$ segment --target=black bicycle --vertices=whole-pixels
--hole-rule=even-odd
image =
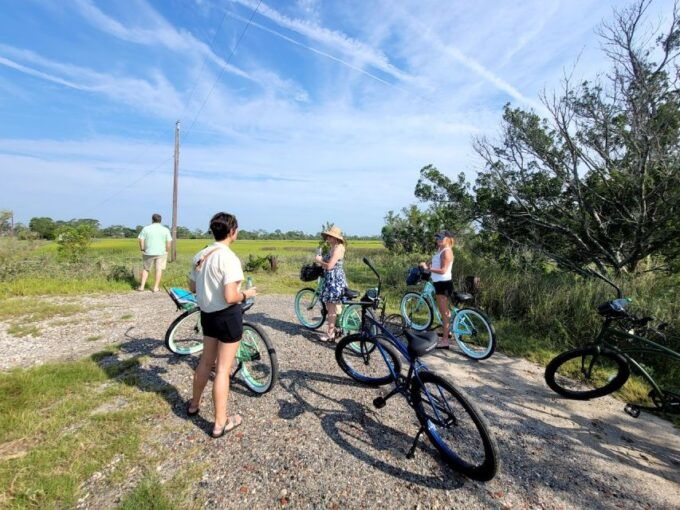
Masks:
[[[641,410],[671,413],[680,413],[680,394],[661,388],[653,377],[651,371],[633,357],[649,355],[661,356],[680,361],[680,353],[659,344],[667,341],[667,323],[662,323],[653,328],[648,325],[653,321],[653,317],[638,317],[628,311],[630,300],[622,297],[620,289],[615,286],[619,298],[604,303],[598,306],[598,312],[604,319],[600,332],[592,343],[580,348],[564,352],[553,359],[546,367],[545,378],[547,385],[555,392],[570,399],[585,400],[601,397],[613,393],[622,387],[631,376],[631,367],[644,378],[651,387],[648,396],[653,405],[627,404],[624,409],[629,415],[638,418]]]
[[[491,480],[499,470],[499,459],[498,448],[490,433],[489,428],[482,414],[470,401],[468,396],[448,379],[427,369],[421,358],[435,350],[438,338],[434,332],[418,332],[408,329],[403,330],[404,342],[400,341],[388,321],[377,319],[375,310],[382,309],[381,318],[385,316],[385,302],[380,298],[381,282],[380,275],[368,259],[364,257],[363,262],[374,272],[378,280],[378,287],[369,289],[357,304],[362,307],[362,331],[342,338],[336,347],[335,355],[340,368],[356,381],[371,386],[378,386],[395,382],[395,386],[387,395],[376,398],[373,402],[376,408],[384,407],[388,399],[397,394],[403,395],[416,414],[420,427],[406,456],[412,459],[420,437],[424,432],[449,466],[472,479],[483,481]],[[407,376],[402,375],[400,357],[404,358],[409,366]]]

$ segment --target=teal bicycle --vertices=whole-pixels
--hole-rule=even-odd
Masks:
[[[257,394],[267,393],[277,381],[279,370],[277,356],[273,344],[264,330],[257,325],[243,321],[243,335],[235,358],[236,366],[232,373],[231,378],[238,378],[253,392]],[[165,289],[178,308],[182,313],[172,323],[165,334],[165,345],[172,353],[183,356],[200,353],[203,349],[203,335],[200,318],[200,311],[194,294],[187,290],[178,288]],[[253,306],[254,302],[241,304],[243,314]]]
[[[450,334],[464,354],[471,359],[482,360],[489,358],[495,352],[496,342],[496,335],[495,330],[489,319],[482,310],[465,305],[473,300],[473,295],[462,292],[454,292],[451,298],[451,306]],[[436,303],[434,286],[428,278],[421,293],[407,292],[401,300],[400,309],[401,314],[407,327],[417,331],[424,331],[432,328],[433,324],[439,325],[443,322]],[[428,273],[423,273],[423,278]]]
[[[319,277],[315,288],[308,287],[304,288],[296,293],[294,305],[296,316],[300,323],[306,328],[310,330],[317,330],[325,323],[327,316],[327,312],[325,304],[320,300],[320,295],[324,285],[324,281],[323,277]],[[353,303],[350,301],[358,297],[359,293],[350,289],[346,289],[342,301],[343,305],[341,313],[338,314],[336,320],[336,327],[341,330],[343,336],[351,334],[358,333],[361,327],[361,306]]]

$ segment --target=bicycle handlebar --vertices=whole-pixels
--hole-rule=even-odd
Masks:
[[[363,257],[363,262],[373,271],[376,276],[378,280],[378,289],[377,293],[379,297],[380,294],[381,288],[381,278],[379,274],[372,263],[367,257]]]

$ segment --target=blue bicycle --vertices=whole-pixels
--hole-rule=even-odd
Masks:
[[[335,356],[340,368],[356,381],[371,386],[379,386],[394,382],[396,386],[387,395],[376,398],[373,403],[376,408],[384,407],[388,399],[397,394],[402,394],[416,414],[421,426],[406,457],[412,458],[423,431],[449,466],[472,479],[483,481],[492,480],[499,468],[498,448],[490,433],[485,419],[480,411],[470,402],[469,397],[446,378],[429,370],[420,358],[435,350],[438,338],[433,331],[420,332],[404,329],[405,344],[390,331],[386,321],[377,319],[375,311],[382,307],[381,318],[385,316],[385,303],[380,297],[381,281],[380,275],[368,259],[364,257],[363,262],[375,273],[378,280],[377,288],[369,289],[357,304],[362,307],[362,327],[360,332],[344,337],[336,347]],[[402,375],[400,357],[404,358],[409,366],[407,376]]]

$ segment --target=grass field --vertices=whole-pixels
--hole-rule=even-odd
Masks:
[[[142,267],[141,256],[136,239],[106,239],[93,242],[83,263],[72,265],[56,262],[56,243],[43,243],[34,246],[22,263],[22,267],[14,278],[0,278],[0,294],[7,296],[23,296],[53,294],[78,294],[92,292],[118,292],[134,289],[140,278]],[[249,256],[258,257],[273,255],[279,260],[279,271],[274,275],[261,270],[251,274],[260,292],[277,293],[293,293],[302,286],[298,276],[301,265],[312,262],[319,242],[311,240],[238,240],[231,247],[245,263]],[[193,255],[212,241],[203,239],[178,240],[177,247],[177,261],[168,264],[162,283],[169,286],[186,286]],[[380,241],[352,241],[349,245],[346,265],[349,277],[355,276],[363,281],[368,274],[360,260],[364,256],[379,258],[387,253]]]

